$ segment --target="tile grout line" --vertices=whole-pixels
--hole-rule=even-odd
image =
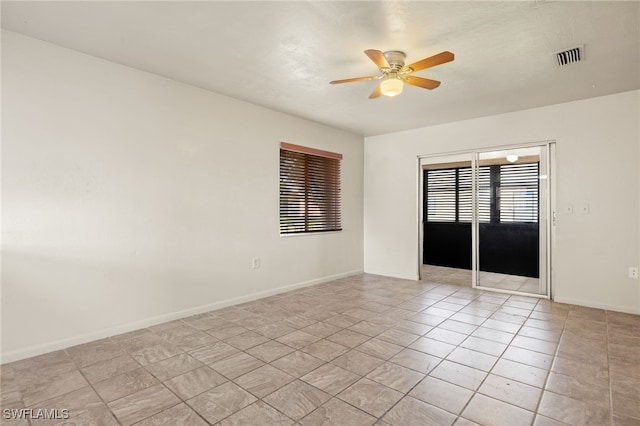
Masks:
[[[613,398],[612,381],[610,365],[611,365],[610,354],[609,329],[609,315],[607,310],[605,310],[605,333],[607,353],[607,366],[609,394],[610,423],[612,426],[614,423],[614,415]]]
[[[139,420],[135,423],[132,426],[163,412],[183,404],[188,407],[192,409],[192,411],[206,423],[211,426],[211,423],[206,420],[199,412],[195,410],[184,400],[171,389],[158,377],[154,374],[148,370],[146,366],[142,366],[145,370],[155,378],[160,384],[177,398],[179,402],[178,403],[160,411],[152,414],[144,418]],[[149,333],[150,332],[159,337],[168,343],[174,345],[170,342],[165,338],[159,335],[152,330],[149,329]],[[191,356],[188,351],[184,351],[179,354],[174,356],[178,356],[183,353],[188,354],[186,355]],[[181,319],[180,318],[180,322],[187,326],[192,327]],[[135,358],[131,357],[134,361],[138,362]],[[157,363],[149,363],[148,365],[152,365]],[[192,350],[196,350],[200,348],[196,348]],[[203,331],[196,329],[193,330]],[[169,359],[173,357],[171,357],[165,359]],[[157,362],[165,361],[161,360]],[[170,380],[170,378],[166,380]]]
[[[568,310],[564,319],[560,336],[557,343],[556,348],[552,357],[551,363],[548,370],[542,387],[542,391],[536,405],[534,420],[539,415],[538,411],[539,411],[542,400],[546,391],[547,385],[559,352],[562,339],[566,325],[566,323],[569,317],[569,312]]]
[[[86,376],[76,361],[69,353],[65,347],[64,352],[74,364],[77,370],[82,376],[89,386],[102,402],[119,425],[122,425],[121,421],[115,414],[111,408],[101,395],[98,393],[93,385],[86,377]],[[108,337],[109,341],[117,345],[117,343],[112,340],[111,337]],[[131,358],[141,367],[142,367],[137,360]],[[100,361],[97,362],[84,367],[87,367],[99,363]],[[74,391],[68,392],[70,393]]]
[[[526,319],[529,319],[532,312],[537,304],[536,303],[523,323],[519,326],[518,331],[516,331],[511,339],[499,356],[498,356],[496,361],[491,368],[487,373],[485,377],[474,391],[472,395],[467,402],[460,412],[459,418],[461,417],[467,419],[464,417],[462,417],[462,414],[468,406],[472,399],[478,394],[480,389],[493,370],[504,354],[505,351],[509,348],[511,344],[518,334],[526,322]],[[506,301],[510,300],[511,296],[507,297],[500,306],[502,307]],[[531,422],[532,424],[535,418],[536,414],[534,411]],[[488,317],[480,326],[490,319],[492,317]],[[509,404],[515,406],[515,404]],[[513,380],[512,378],[508,380]],[[480,393],[480,395],[485,395]],[[500,401],[505,403],[505,401]]]

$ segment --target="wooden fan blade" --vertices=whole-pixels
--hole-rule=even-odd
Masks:
[[[427,89],[435,89],[442,83],[439,81],[413,76],[405,76],[403,79],[404,82],[411,85]]]
[[[390,68],[390,66],[383,53],[384,52],[378,51],[380,50],[368,49],[370,50],[365,50],[364,52],[378,67],[379,68]]]
[[[423,59],[412,64],[408,66],[413,72],[421,70],[449,62],[454,60],[454,54],[448,51],[445,51],[430,57]]]
[[[330,84],[337,84],[353,82],[365,81],[376,80],[380,78],[379,76],[370,76],[366,77],[361,77],[353,78],[338,80],[331,81]]]
[[[379,84],[370,95],[369,98],[369,99],[373,99],[378,97],[382,95],[381,88]]]

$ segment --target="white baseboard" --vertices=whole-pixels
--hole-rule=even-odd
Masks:
[[[77,336],[61,339],[0,354],[0,364],[16,361],[54,351],[128,332],[206,312],[212,311],[293,290],[331,281],[342,278],[363,273],[363,270],[355,270],[284,286],[247,295],[174,312],[97,331]]]
[[[554,296],[553,301],[558,303],[562,303],[606,310],[611,311],[634,314],[640,315],[640,306],[636,307],[621,306],[595,302],[586,300],[577,299],[561,297]]]
[[[409,274],[397,273],[386,271],[378,271],[371,269],[365,269],[364,272],[368,274],[381,276],[383,277],[408,280],[414,281],[418,281],[419,277],[417,273],[415,274]]]

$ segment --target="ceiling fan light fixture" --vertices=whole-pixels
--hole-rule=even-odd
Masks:
[[[411,75],[412,73],[449,62],[454,61],[454,54],[448,51],[443,52],[420,60],[409,65],[404,65],[405,53],[400,51],[389,51],[383,52],[379,50],[369,49],[364,52],[377,66],[380,73],[375,75],[337,80],[330,81],[330,84],[336,84],[377,80],[382,80],[370,94],[369,99],[374,99],[383,95],[389,97],[397,96],[403,92],[404,84],[431,90],[440,86],[440,81],[415,76]]]
[[[391,97],[401,94],[403,90],[403,81],[396,77],[389,77],[380,84],[380,88],[382,95],[386,96]]]

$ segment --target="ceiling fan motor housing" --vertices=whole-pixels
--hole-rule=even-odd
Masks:
[[[387,51],[383,53],[383,54],[390,66],[391,71],[396,72],[400,70],[404,67],[404,61],[406,57],[405,53],[401,51]]]

